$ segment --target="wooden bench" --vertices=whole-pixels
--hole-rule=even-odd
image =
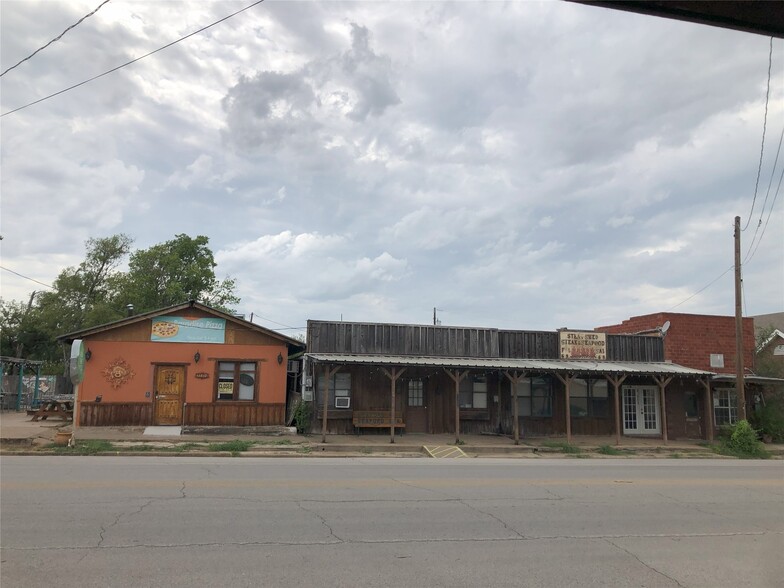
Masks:
[[[392,426],[391,411],[358,411],[354,410],[352,417],[352,423],[355,428],[389,428]],[[395,428],[406,428],[401,416],[395,415]]]

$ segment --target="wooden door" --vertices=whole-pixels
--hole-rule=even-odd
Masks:
[[[406,401],[405,423],[407,432],[416,433],[428,433],[428,417],[426,401],[426,397],[423,380],[418,379],[408,381],[405,387],[404,394]]]
[[[182,412],[185,383],[185,366],[157,366],[156,371],[154,396],[155,394],[155,425],[182,425]]]

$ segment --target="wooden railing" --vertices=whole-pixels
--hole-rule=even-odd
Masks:
[[[79,425],[84,426],[148,426],[152,424],[152,402],[134,403],[99,403],[81,401],[79,405]]]
[[[189,403],[184,406],[184,424],[202,426],[260,426],[285,425],[285,404],[261,404],[237,402],[221,402],[219,403]]]

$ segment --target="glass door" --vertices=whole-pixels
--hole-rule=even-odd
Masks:
[[[623,386],[623,402],[624,434],[632,435],[637,434],[651,435],[661,433],[660,425],[659,392],[658,388],[654,386]]]

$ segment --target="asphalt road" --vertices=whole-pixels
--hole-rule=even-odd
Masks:
[[[784,461],[652,460],[387,459],[116,457],[8,457],[0,461],[0,578],[3,588],[22,586],[84,587],[89,586],[220,586],[365,586],[647,586],[784,586]]]

